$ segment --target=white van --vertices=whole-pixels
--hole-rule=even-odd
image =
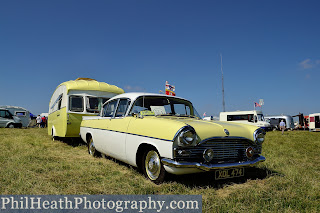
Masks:
[[[265,121],[262,111],[253,110],[251,111],[240,111],[224,112],[220,112],[220,121],[228,121],[241,123],[253,125],[260,127],[266,130],[270,130],[270,126],[271,127],[269,123]]]
[[[292,117],[288,115],[280,115],[278,116],[265,116],[265,120],[270,123],[271,127],[271,129],[275,130],[276,129],[280,129],[279,124],[282,121],[280,120],[284,120],[284,121],[286,125],[286,129],[293,130],[295,127],[293,117]]]
[[[108,84],[104,82],[99,82],[93,79],[85,78],[79,78],[77,79],[61,83],[54,92],[49,103],[48,124],[48,134],[54,138],[57,137],[79,137],[80,129],[80,124],[82,120],[82,116],[95,116],[99,114],[101,107],[107,100],[116,95],[124,93],[124,90],[116,86]]]
[[[30,112],[26,109],[22,107],[14,106],[9,106],[5,105],[7,106],[0,106],[0,108],[4,108],[8,110],[9,110],[12,115],[17,117],[20,118],[22,126],[23,127],[28,127],[31,121]]]
[[[320,131],[320,113],[312,113],[314,114],[309,114],[309,131]]]

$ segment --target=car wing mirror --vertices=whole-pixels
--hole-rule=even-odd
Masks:
[[[136,118],[142,118],[141,114],[139,113],[131,113],[132,116]]]

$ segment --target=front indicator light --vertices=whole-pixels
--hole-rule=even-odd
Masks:
[[[246,150],[246,154],[247,158],[251,159],[253,157],[254,153],[254,149],[252,147],[248,147]]]
[[[214,157],[214,153],[212,149],[206,149],[203,153],[203,157],[206,162],[210,162],[213,158]]]

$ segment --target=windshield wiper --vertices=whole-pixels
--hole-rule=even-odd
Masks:
[[[185,117],[194,118],[199,118],[197,116],[191,115],[185,115],[179,114],[175,116],[181,117]]]
[[[159,115],[155,115],[158,116],[176,116],[173,114],[157,114]]]

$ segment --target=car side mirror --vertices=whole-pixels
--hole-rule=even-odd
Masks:
[[[137,113],[131,113],[131,116],[136,117],[137,115]]]

